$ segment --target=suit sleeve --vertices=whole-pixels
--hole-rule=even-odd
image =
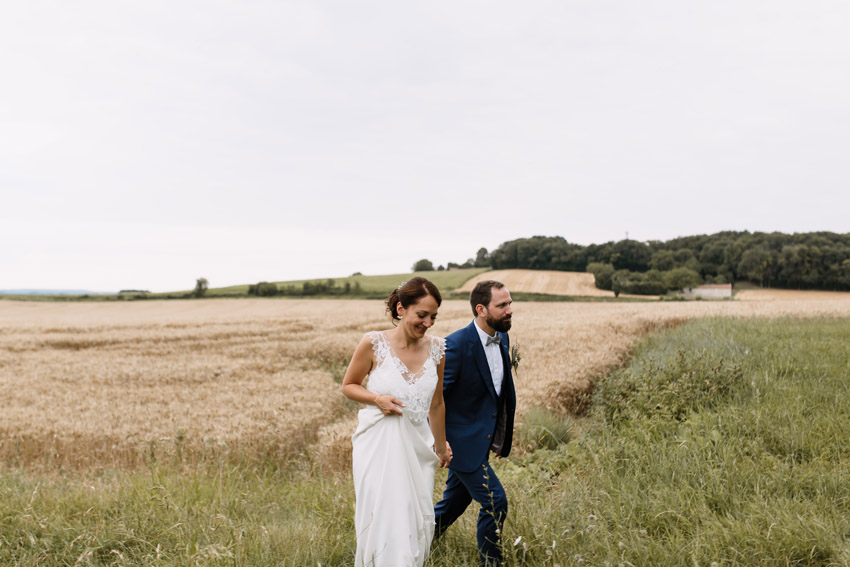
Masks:
[[[445,363],[444,367],[443,388],[444,393],[450,391],[459,377],[462,369],[462,358],[460,350],[460,342],[454,335],[450,335],[446,340]]]

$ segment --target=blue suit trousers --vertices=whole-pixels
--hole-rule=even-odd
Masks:
[[[481,567],[501,566],[502,562],[501,533],[508,509],[508,501],[501,483],[488,462],[485,461],[479,468],[469,473],[459,472],[450,468],[442,499],[435,505],[435,539],[439,538],[448,527],[462,515],[473,499],[480,505],[477,526],[477,539]]]

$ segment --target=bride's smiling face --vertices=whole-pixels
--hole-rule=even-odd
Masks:
[[[399,302],[397,306],[397,311],[400,317],[400,326],[407,330],[410,335],[416,337],[423,337],[427,331],[436,321],[438,306],[437,302],[431,295],[425,295],[416,302],[405,308]]]

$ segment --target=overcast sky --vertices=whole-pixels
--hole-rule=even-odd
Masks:
[[[645,241],[728,230],[850,232],[850,3],[842,0],[696,1],[664,0],[352,2],[294,1],[148,1],[142,2],[7,2],[0,15],[0,288],[147,289],[161,291],[192,288],[197,277],[206,277],[213,287],[268,280],[405,272],[422,256],[438,263],[466,260],[482,245],[491,250],[509,239],[555,234],[582,245],[629,238]]]

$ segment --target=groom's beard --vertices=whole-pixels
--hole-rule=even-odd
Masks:
[[[499,319],[489,316],[485,319],[487,324],[496,331],[501,332],[507,332],[510,330],[512,322],[511,319],[511,315],[507,315]]]

